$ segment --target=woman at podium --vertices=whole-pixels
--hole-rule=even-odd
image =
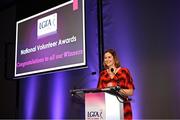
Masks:
[[[124,119],[132,119],[132,111],[130,102],[128,100],[128,96],[132,96],[133,94],[134,89],[135,89],[132,78],[128,69],[129,68],[124,68],[121,66],[116,53],[113,49],[109,49],[104,52],[104,58],[103,62],[104,68],[100,73],[98,87],[99,89],[103,89],[103,88],[119,86],[120,87],[119,94],[123,96],[127,101],[125,101],[123,102],[124,110]]]

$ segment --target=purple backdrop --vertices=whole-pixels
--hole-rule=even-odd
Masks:
[[[179,9],[180,2],[174,1],[154,1],[156,0],[148,1],[139,0],[137,1],[128,1],[122,0],[114,1],[104,0],[104,43],[104,48],[114,48],[118,53],[122,66],[129,68],[129,69],[134,80],[135,88],[132,104],[133,111],[133,115],[135,119],[145,119],[180,118],[178,114],[180,111],[180,94],[178,90],[180,83],[179,81],[180,77],[177,71],[179,71],[180,67],[180,63],[178,62],[180,59],[179,53],[180,49],[178,46],[180,44],[179,37],[180,28],[179,15]]]

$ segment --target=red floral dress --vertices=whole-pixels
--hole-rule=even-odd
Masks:
[[[112,86],[116,86],[119,85],[121,89],[133,89],[135,88],[133,82],[132,78],[128,69],[126,68],[120,68],[114,76],[113,78],[110,77],[107,71],[108,70],[105,70],[101,71],[99,78],[99,81],[98,88],[104,88]],[[124,105],[124,118],[125,120],[129,120],[132,119],[132,111],[130,102],[125,102]]]

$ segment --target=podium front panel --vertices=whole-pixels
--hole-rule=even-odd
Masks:
[[[86,93],[85,96],[85,119],[88,120],[103,120],[105,117],[105,94],[103,93]]]
[[[88,120],[118,120],[123,119],[123,103],[119,102],[116,96],[112,95],[108,93],[103,92],[99,92],[97,93],[86,93],[85,96],[85,119]]]

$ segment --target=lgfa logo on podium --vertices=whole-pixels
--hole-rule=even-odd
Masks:
[[[40,19],[38,19],[37,24],[37,34],[38,38],[46,36],[51,34],[56,33],[57,29],[57,13],[53,13],[55,14],[52,14],[48,16],[44,17]]]
[[[86,120],[103,120],[103,116],[102,113],[103,115],[102,110],[98,110],[100,111],[87,111],[87,115],[86,113],[87,117],[86,115]]]

